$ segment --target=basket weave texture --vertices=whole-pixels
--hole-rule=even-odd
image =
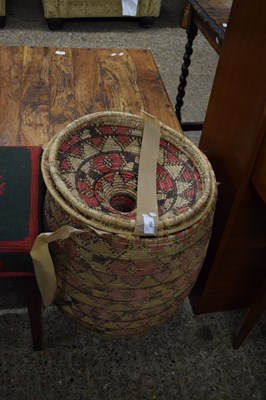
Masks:
[[[139,159],[144,122],[142,118],[134,115],[116,112],[105,112],[85,116],[75,121],[54,137],[45,150],[42,162],[43,175],[48,189],[45,201],[45,222],[47,230],[53,231],[66,224],[81,229],[91,228],[90,231],[53,243],[50,248],[55,265],[59,289],[57,299],[59,306],[75,319],[93,329],[115,336],[122,336],[140,333],[167,320],[190,291],[197,277],[205,256],[210,237],[217,193],[215,177],[207,159],[187,138],[161,123],[161,137],[157,170],[157,192],[159,217],[157,237],[134,237]]]

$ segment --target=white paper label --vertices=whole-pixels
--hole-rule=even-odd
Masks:
[[[137,15],[138,1],[139,0],[122,0],[122,14],[125,16],[135,16]]]
[[[143,215],[144,227],[144,234],[154,234],[155,232],[155,222],[153,216],[150,215],[153,214],[155,217],[156,215],[155,213],[150,213],[149,215],[147,214],[141,214]]]

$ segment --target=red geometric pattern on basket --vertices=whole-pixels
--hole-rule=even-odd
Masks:
[[[167,307],[164,306],[155,308],[153,314],[142,311],[139,315],[127,312],[122,319],[118,311],[107,312],[106,309],[96,308],[90,305],[82,303],[82,304],[73,297],[71,297],[67,292],[61,292],[63,296],[58,300],[58,304],[68,315],[71,309],[71,315],[75,320],[88,327],[97,331],[113,336],[129,336],[143,333],[153,327],[161,324],[166,321],[173,315],[176,310],[176,304],[169,303]],[[182,301],[188,293],[186,291],[180,300]],[[132,318],[127,318],[129,314]]]
[[[210,237],[216,197],[215,180],[206,158],[181,134],[161,124],[161,138],[156,172],[158,208],[160,213],[158,236],[146,238],[131,235],[134,225],[139,163],[143,126],[141,118],[120,113],[104,114],[86,117],[72,124],[49,144],[44,158],[43,169],[48,188],[44,206],[46,230],[54,231],[64,224],[82,229],[91,226],[100,229],[101,234],[92,231],[50,244],[50,248],[55,266],[59,289],[56,303],[69,315],[90,328],[115,336],[131,335],[142,332],[167,320],[190,291],[195,282],[205,256]],[[121,209],[122,201],[126,207]]]
[[[57,171],[62,178],[65,186],[73,195],[91,208],[106,213],[119,214],[119,218],[126,219],[134,219],[136,215],[135,211],[125,213],[113,208],[111,201],[111,194],[115,185],[117,192],[121,191],[136,194],[137,190],[137,185],[139,154],[136,149],[141,147],[141,137],[131,127],[103,126],[92,125],[84,129],[78,130],[70,137],[65,138],[59,146]],[[202,186],[200,175],[196,167],[185,153],[165,140],[161,138],[159,157],[157,167],[157,192],[159,215],[169,218],[184,212],[193,206],[201,196]]]
[[[140,333],[167,320],[173,313],[190,291],[196,279],[205,256],[210,235],[213,210],[209,210],[202,220],[187,229],[165,237],[148,239],[148,246],[144,245],[145,241],[140,239],[133,243],[116,235],[98,235],[93,232],[75,236],[67,240],[55,242],[50,245],[56,270],[59,291],[57,301],[61,309],[86,326],[113,336],[126,336]],[[45,202],[45,213],[46,229],[54,229],[62,222],[74,226],[77,222],[65,215],[64,211],[48,193]]]

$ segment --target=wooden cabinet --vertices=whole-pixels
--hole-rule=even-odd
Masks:
[[[266,50],[265,46],[266,38],[265,22],[266,8],[266,0],[254,0],[251,5],[249,0],[234,0],[229,18],[227,30],[221,52],[199,146],[208,157],[213,166],[219,186],[219,193],[213,228],[213,234],[204,264],[195,286],[190,295],[191,304],[195,313],[219,311],[250,306],[262,281],[266,275],[266,207],[265,203],[266,157],[265,145],[266,119]]]

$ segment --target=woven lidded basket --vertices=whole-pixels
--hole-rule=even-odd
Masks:
[[[91,328],[115,336],[131,335],[142,332],[167,320],[190,291],[196,279],[205,256],[210,237],[217,192],[215,178],[211,167],[205,156],[183,135],[162,124],[160,146],[157,167],[157,192],[159,219],[156,237],[134,237],[139,160],[144,122],[140,116],[116,112],[104,112],[85,116],[75,121],[54,137],[45,150],[42,162],[43,175],[48,189],[45,201],[45,222],[47,230],[53,231],[66,224],[81,229],[87,229],[86,233],[79,234],[53,243],[50,248],[55,266],[59,289],[57,299],[58,305],[72,317]]]

